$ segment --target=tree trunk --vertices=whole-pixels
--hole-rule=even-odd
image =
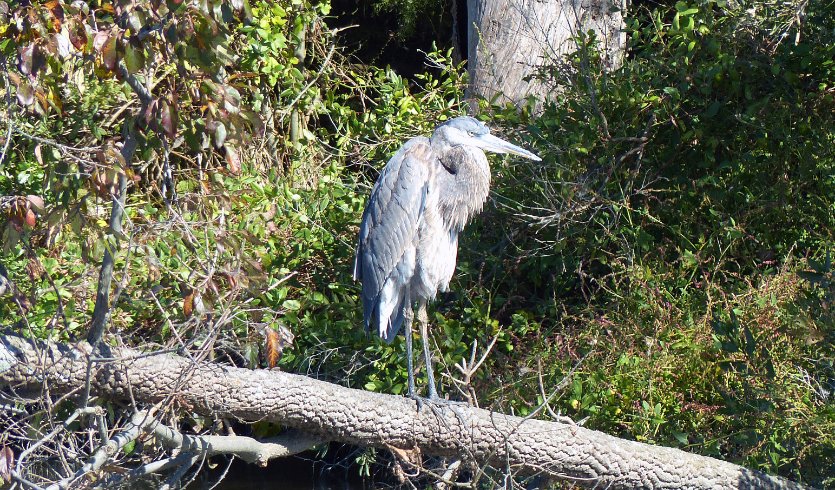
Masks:
[[[538,107],[554,93],[554,86],[539,79],[528,79],[546,67],[558,65],[561,57],[578,49],[573,37],[582,32],[594,31],[607,54],[607,65],[612,69],[620,65],[626,40],[623,21],[624,0],[468,0],[468,66],[470,78],[469,97],[477,96],[500,103],[511,103],[520,107],[532,96]]]
[[[91,391],[102,396],[135,401],[141,407],[169,398],[192,411],[212,416],[249,421],[270,421],[330,440],[358,445],[389,448],[402,453],[453,456],[478,466],[490,465],[523,474],[542,474],[582,486],[601,488],[674,488],[678,489],[799,488],[803,486],[726,462],[670,448],[653,446],[620,439],[570,423],[526,419],[464,406],[438,407],[425,404],[420,408],[411,399],[347,388],[302,376],[279,372],[228,367],[169,354],[141,354],[128,348],[115,349],[108,361],[95,363],[91,373]],[[0,336],[0,386],[5,391],[63,394],[85,385],[90,344],[67,345],[35,343],[17,336]]]

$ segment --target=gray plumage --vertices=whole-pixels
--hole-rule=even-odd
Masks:
[[[458,235],[474,215],[480,212],[488,196],[490,180],[490,170],[484,150],[500,153],[511,153],[539,161],[536,155],[493,136],[485,125],[471,117],[458,117],[438,126],[431,138],[417,137],[406,142],[389,161],[374,186],[362,219],[354,270],[354,279],[362,281],[362,299],[365,327],[374,330],[389,343],[405,325],[409,366],[409,393],[414,397],[411,364],[411,324],[413,304],[418,303],[424,349],[430,381],[429,391],[430,399],[436,399],[426,336],[425,304],[440,291],[447,290],[456,265]]]

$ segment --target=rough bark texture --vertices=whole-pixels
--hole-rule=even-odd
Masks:
[[[500,103],[510,102],[518,106],[524,103],[527,97],[532,96],[539,102],[549,99],[554,93],[554,87],[539,80],[525,80],[543,67],[558,64],[559,57],[577,49],[573,36],[593,29],[608,54],[608,63],[612,68],[620,65],[626,40],[622,13],[624,6],[621,0],[468,0],[468,66],[470,77],[470,96],[479,96],[490,100],[497,96]]]
[[[418,448],[425,454],[452,456],[522,472],[540,472],[584,486],[602,488],[673,488],[677,489],[772,488],[803,488],[797,484],[717,460],[672,449],[623,440],[572,424],[530,420],[468,407],[433,409],[425,405],[419,411],[415,402],[405,398],[351,389],[302,376],[267,370],[250,370],[191,360],[170,354],[144,355],[124,348],[113,352],[114,361],[94,364],[91,392],[115,398],[132,398],[147,404],[175,394],[177,401],[190,409],[222,417],[233,417],[247,421],[268,420],[345,443],[407,449]],[[45,383],[53,394],[73,390],[84,384],[90,345],[37,345],[18,337],[0,336],[0,388],[41,392]]]

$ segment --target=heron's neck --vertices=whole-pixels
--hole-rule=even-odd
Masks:
[[[457,231],[461,231],[474,215],[481,211],[488,196],[491,177],[488,163],[486,157],[482,151],[476,148],[461,146],[449,147],[442,153],[436,153],[441,163],[435,182],[438,192],[441,216],[448,227]]]

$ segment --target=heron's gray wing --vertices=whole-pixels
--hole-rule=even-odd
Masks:
[[[390,159],[374,186],[362,218],[354,270],[354,278],[362,281],[362,297],[365,325],[367,329],[373,326],[379,330],[380,322],[392,322],[384,330],[389,333],[384,337],[389,340],[395,335],[402,322],[402,308],[397,308],[391,318],[379,318],[380,294],[387,280],[397,273],[397,268],[408,249],[414,245],[428,186],[429,170],[432,154],[428,138],[421,137],[410,140]],[[394,278],[400,286],[412,278]],[[402,302],[404,291],[397,291],[396,294]]]

